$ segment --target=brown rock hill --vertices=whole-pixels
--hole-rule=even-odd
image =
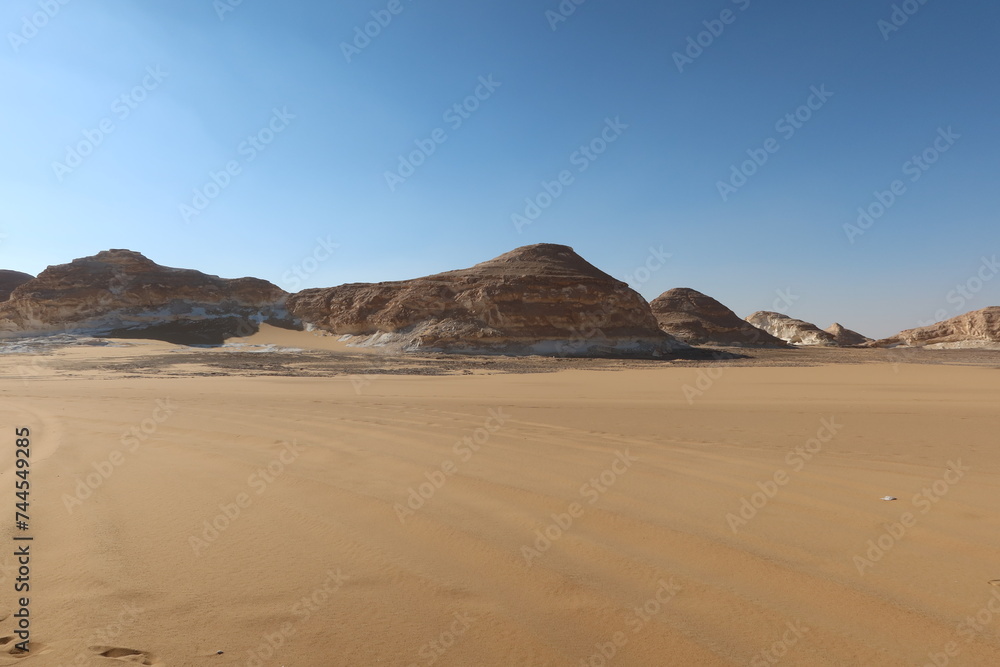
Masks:
[[[338,334],[352,335],[353,343],[407,350],[584,356],[660,356],[688,347],[660,330],[645,300],[626,284],[597,269],[565,245],[539,244],[517,249],[473,267],[405,281],[346,285],[332,288],[305,290],[288,298],[289,311],[304,322]]]
[[[992,306],[977,311],[973,311],[933,325],[903,331],[892,337],[873,342],[869,346],[882,347],[909,346],[914,347],[932,345],[960,348],[971,347],[1000,347],[1000,306]]]
[[[0,304],[0,336],[25,335],[72,331],[128,337],[155,338],[181,343],[218,343],[228,336],[255,332],[261,320],[281,325],[291,324],[283,305],[288,294],[267,281],[251,278],[229,280],[191,270],[160,266],[137,252],[115,249],[48,268],[37,277],[17,287],[8,300]]]
[[[769,311],[759,311],[746,318],[748,322],[793,345],[810,346],[836,346],[837,344],[833,336],[829,333],[820,329],[814,324],[793,318],[783,314]]]
[[[690,344],[753,347],[789,347],[785,342],[742,319],[731,310],[715,299],[690,288],[676,288],[667,291],[652,301],[650,305],[661,329],[673,336]]]
[[[838,346],[846,347],[863,345],[873,340],[857,332],[846,328],[838,323],[835,323],[823,331],[831,335]]]
[[[29,274],[17,271],[9,270],[0,270],[0,301],[4,301],[8,299],[13,290],[22,284],[34,278]]]

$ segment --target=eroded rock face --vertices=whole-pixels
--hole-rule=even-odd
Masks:
[[[18,286],[7,301],[0,303],[0,335],[7,336],[72,331],[107,333],[112,331],[133,337],[144,337],[141,332],[148,331],[151,337],[178,342],[218,343],[228,330],[237,327],[245,335],[256,330],[256,325],[264,321],[286,326],[292,323],[284,306],[288,294],[268,281],[251,278],[229,280],[191,270],[160,266],[139,253],[127,250],[109,250],[65,264],[49,267],[37,277]]]
[[[0,301],[4,301],[8,299],[13,290],[33,278],[30,274],[9,270],[0,270]]]
[[[351,335],[353,344],[383,345],[402,350],[566,355],[659,356],[688,347],[660,330],[645,300],[628,285],[595,268],[566,245],[540,244],[519,248],[494,259],[469,268],[406,281],[343,285],[335,288],[305,290],[288,298],[289,311],[302,321],[337,334]]]
[[[838,323],[835,323],[824,330],[831,335],[838,346],[846,347],[863,345],[873,340],[855,331],[846,328]]]
[[[992,306],[977,311],[973,311],[933,325],[903,331],[895,336],[873,342],[870,346],[881,347],[907,346],[912,347],[973,348],[979,347],[1000,348],[1000,307]]]
[[[673,336],[689,344],[751,347],[788,347],[784,341],[742,319],[731,310],[713,298],[689,288],[675,288],[664,293],[652,301],[650,305],[661,329]]]
[[[766,331],[772,335],[794,345],[813,346],[833,346],[837,345],[833,335],[820,329],[816,325],[778,313],[769,311],[759,311],[746,318],[747,322]]]

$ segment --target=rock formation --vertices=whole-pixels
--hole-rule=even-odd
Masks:
[[[834,336],[813,324],[778,313],[767,311],[759,311],[747,317],[746,321],[791,344],[805,346],[837,346]]]
[[[977,347],[1000,348],[1000,306],[994,306],[967,313],[933,325],[906,330],[892,337],[873,342],[869,346],[880,347],[894,347],[898,346],[954,348],[973,348]]]
[[[664,293],[652,301],[650,305],[661,329],[673,336],[689,344],[752,347],[789,347],[784,341],[742,319],[731,310],[713,298],[689,288],[675,288]]]
[[[5,301],[9,298],[12,291],[19,286],[34,278],[30,274],[9,270],[0,270],[0,302]]]
[[[845,328],[840,323],[835,323],[823,331],[832,335],[837,346],[846,347],[863,345],[872,341],[872,339],[852,330]]]
[[[217,344],[229,336],[250,334],[264,321],[287,326],[292,323],[284,306],[287,293],[267,281],[251,278],[229,280],[191,270],[160,266],[138,253],[127,250],[109,250],[65,264],[49,267],[37,277],[18,286],[7,301],[0,303],[0,337],[75,331],[127,337],[155,338],[181,343]]]
[[[551,244],[525,246],[473,267],[405,281],[346,285],[332,288],[305,290],[288,298],[289,311],[302,321],[337,334],[350,335],[352,343],[393,349],[471,353],[542,354],[572,356],[662,356],[689,347],[660,330],[646,301],[628,285],[595,268],[567,246]]]

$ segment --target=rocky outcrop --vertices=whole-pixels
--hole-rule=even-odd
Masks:
[[[473,267],[405,281],[346,285],[325,289],[308,289],[288,298],[289,311],[302,321],[334,333],[349,336],[352,343],[393,349],[471,353],[539,354],[573,356],[662,356],[689,347],[660,330],[646,301],[626,284],[595,268],[566,245],[540,244],[523,247]]]
[[[846,328],[838,323],[835,323],[823,331],[833,336],[835,342],[838,346],[845,347],[859,346],[870,342],[873,340],[857,332]]]
[[[689,344],[750,347],[789,347],[784,341],[742,319],[731,310],[715,299],[690,288],[675,288],[664,293],[649,304],[661,329],[671,335]]]
[[[906,330],[892,337],[873,342],[869,346],[878,347],[895,347],[900,346],[942,348],[1000,348],[1000,307],[993,306],[964,314],[951,319],[928,326]]]
[[[747,322],[766,331],[772,335],[794,345],[807,346],[833,346],[837,345],[833,335],[820,329],[816,325],[775,312],[765,311],[759,311],[746,318]]]
[[[0,270],[0,301],[4,301],[8,299],[12,291],[19,286],[34,278],[30,274],[9,270]]]
[[[289,327],[291,320],[284,306],[288,294],[269,282],[253,278],[224,279],[197,271],[160,266],[139,253],[126,250],[109,250],[65,264],[49,267],[37,277],[18,286],[7,301],[0,303],[0,337],[76,331],[97,334],[156,338],[173,342],[215,344],[229,336],[253,333],[261,321]]]

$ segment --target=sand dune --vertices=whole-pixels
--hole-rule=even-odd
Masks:
[[[703,394],[686,398],[682,388],[698,383],[701,368],[429,377],[369,376],[362,385],[343,377],[64,378],[41,374],[22,381],[3,357],[0,414],[6,429],[25,424],[33,430],[33,650],[26,658],[0,653],[0,665],[454,665],[458,666],[695,665],[924,665],[937,653],[955,664],[996,665],[1000,634],[1000,571],[996,563],[1000,466],[997,369],[980,367],[885,365],[720,369]],[[13,637],[13,593],[6,593],[0,635]],[[5,590],[11,591],[13,555],[0,557]],[[2,476],[10,482],[14,464],[8,456]],[[962,623],[979,615],[980,630]]]

